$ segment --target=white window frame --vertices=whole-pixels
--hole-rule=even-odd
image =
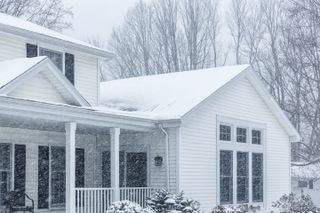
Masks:
[[[41,48],[43,50],[49,51],[63,55],[62,56],[62,68],[61,72],[65,75],[65,52],[54,49],[41,46],[37,45],[38,49],[37,48],[38,56],[41,56],[40,53]]]
[[[217,201],[220,205],[220,151],[233,151],[233,204],[230,205],[238,205],[243,203],[237,203],[237,152],[247,152],[249,156],[249,201],[248,205],[258,205],[261,207],[265,207],[267,202],[266,189],[266,158],[266,137],[267,125],[262,123],[232,118],[224,116],[217,116],[217,129],[216,127],[217,135],[217,173]],[[253,202],[252,199],[252,153],[259,153],[263,154],[263,202]],[[220,140],[220,124],[225,125],[231,126],[231,135],[232,133],[231,141],[226,141]],[[247,143],[241,143],[237,142],[236,137],[237,136],[236,129],[238,127],[243,128],[247,128]],[[251,137],[252,130],[261,130],[261,144],[257,145],[252,143],[252,135]]]

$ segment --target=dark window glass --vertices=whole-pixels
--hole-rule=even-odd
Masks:
[[[224,125],[220,125],[220,140],[227,141],[231,141],[231,126]]]
[[[111,158],[110,151],[105,151],[103,152],[102,153],[102,187],[109,188],[111,187]],[[120,187],[125,187],[125,153],[124,151],[120,151],[119,154],[119,168],[120,166],[119,183]]]
[[[141,153],[127,153],[126,170],[127,170],[126,179],[126,186],[129,187],[146,187],[147,185],[147,153],[143,152],[139,152]]]
[[[66,176],[65,171],[66,173],[65,158],[65,148],[63,147],[52,147],[51,150],[51,205],[54,207],[59,207],[64,206],[65,202],[65,195],[66,185],[65,187],[66,181]]]
[[[242,143],[246,143],[247,139],[247,129],[245,128],[237,128],[237,142]]]
[[[79,188],[83,188],[85,185],[85,150],[80,148],[77,148],[76,151],[76,187]]]
[[[240,203],[247,203],[249,200],[249,164],[248,153],[242,152],[237,152],[237,202]]]
[[[47,209],[49,206],[49,147],[45,146],[39,146],[38,159],[38,209]]]
[[[26,44],[26,54],[27,58],[36,57],[37,57],[38,53],[38,49],[37,45],[30,44]]]
[[[309,180],[309,189],[313,189],[314,185],[313,187],[313,180]]]
[[[261,131],[257,130],[252,130],[252,144],[255,144],[260,145],[261,143]]]
[[[74,56],[73,54],[65,53],[65,75],[68,80],[73,84],[74,84]]]
[[[15,199],[15,205],[18,206],[25,206],[25,198],[24,193],[25,193],[26,173],[26,149],[25,145],[15,145],[14,156],[15,160],[14,161],[14,189],[19,192],[19,196],[18,197],[16,201]]]
[[[55,64],[58,69],[62,71],[63,69],[63,54],[60,52],[55,51],[47,49],[41,48],[40,47],[39,52],[40,56],[47,56],[53,63],[54,64]]]
[[[252,156],[252,196],[253,202],[263,202],[263,174],[263,154],[257,153],[253,153]]]
[[[298,187],[303,188],[309,187],[308,186],[308,182],[306,181],[298,181]]]
[[[229,204],[233,203],[233,152],[231,151],[220,151],[220,203],[223,204]]]
[[[0,207],[5,205],[5,197],[7,193],[10,189],[10,145],[8,144],[0,144]]]

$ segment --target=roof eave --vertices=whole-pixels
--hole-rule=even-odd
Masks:
[[[67,41],[57,38],[30,31],[23,29],[10,26],[3,24],[0,23],[0,30],[4,32],[9,33],[23,37],[25,37],[43,42],[47,42],[48,43],[57,45],[58,44],[76,51],[82,52],[100,57],[101,58],[109,60],[113,58],[114,54],[108,51],[97,48],[90,47],[68,41]]]

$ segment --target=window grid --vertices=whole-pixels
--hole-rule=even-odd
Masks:
[[[261,145],[262,137],[261,137],[262,135],[260,130],[252,130],[252,144]]]
[[[248,203],[249,201],[249,156],[248,152],[237,152],[237,203]]]
[[[263,202],[263,196],[264,191],[263,189],[264,185],[263,174],[264,176],[263,169],[264,169],[263,162],[263,154],[259,153],[252,153],[252,198],[253,202]]]
[[[220,127],[220,140],[225,141],[231,141],[231,126],[227,125],[225,125],[221,124]]]
[[[233,202],[233,152],[231,151],[225,151],[221,150],[220,153],[220,200],[221,204],[232,204]]]
[[[246,128],[242,128],[238,127],[237,130],[237,142],[242,143],[246,143],[247,141],[247,130]]]

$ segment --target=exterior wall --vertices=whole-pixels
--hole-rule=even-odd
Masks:
[[[291,184],[292,189],[292,193],[293,193],[299,196],[303,194],[305,195],[309,195],[311,198],[313,202],[316,207],[320,208],[320,180],[313,181],[315,182],[314,183],[313,189],[309,189],[308,187],[302,189],[298,187],[298,179],[296,178],[292,178],[292,186]],[[305,180],[304,178],[303,180]]]
[[[71,51],[63,47],[59,47],[48,44],[40,43],[36,41],[24,38],[1,32],[0,33],[0,61],[26,57],[26,43],[31,43],[36,44],[40,47],[46,48],[61,52],[67,52],[75,55],[75,86],[87,101],[93,106],[97,105],[98,101],[99,84],[98,65],[98,61],[97,57],[83,53]]]
[[[191,113],[186,116],[182,123],[181,132],[181,157],[180,155],[181,168],[180,181],[181,189],[185,191],[187,196],[192,197],[200,202],[203,208],[208,210],[218,204],[218,180],[217,173],[218,169],[217,142],[217,116],[225,116],[231,118],[261,123],[267,125],[266,136],[266,152],[263,157],[266,161],[266,167],[265,172],[268,177],[264,182],[265,186],[265,192],[264,203],[268,209],[271,207],[273,201],[277,200],[282,194],[290,192],[290,152],[289,137],[274,116],[270,111],[247,79],[238,79],[237,82],[228,85],[223,89],[223,93],[217,93],[214,98],[210,98]]]
[[[47,101],[59,103],[67,103],[63,98],[57,91],[49,80],[44,77],[41,73],[40,73],[35,76],[26,82],[17,89],[8,94],[10,95],[9,96],[29,99],[43,101]]]
[[[4,127],[0,127],[0,143],[21,144],[26,144],[26,192],[35,202],[36,209],[38,205],[38,152],[38,146],[65,146],[65,133],[60,132],[32,130]],[[122,133],[120,137],[120,149],[129,152],[133,152],[146,151],[148,155],[148,185],[153,187],[160,188],[166,187],[165,137],[162,132],[158,131],[153,132],[137,133]],[[85,187],[89,188],[96,187],[101,187],[101,177],[102,164],[101,162],[102,152],[110,149],[110,139],[109,135],[101,135],[77,134],[76,139],[76,148],[85,148]],[[170,156],[170,162],[171,185],[171,189],[175,191],[175,163],[173,163],[175,156],[174,151]],[[153,158],[157,156],[162,156],[164,161],[162,166],[155,166]],[[170,134],[174,135],[175,131],[173,129],[169,130]],[[171,146],[175,146],[173,138],[170,142]],[[54,209],[53,208],[50,212],[59,211]],[[45,212],[46,210],[37,211],[40,212]]]

